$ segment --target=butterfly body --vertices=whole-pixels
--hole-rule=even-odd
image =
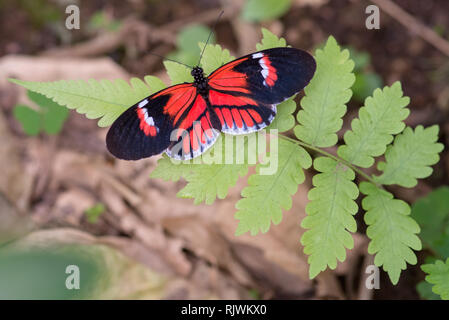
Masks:
[[[225,64],[206,77],[201,67],[192,68],[193,83],[183,83],[169,87],[154,94],[133,105],[114,122],[109,131],[106,140],[109,151],[119,159],[135,160],[166,152],[170,157],[183,160],[190,159],[200,155],[213,145],[221,132],[228,134],[246,134],[263,129],[272,122],[276,114],[276,106],[304,88],[313,76],[316,66],[313,57],[305,51],[293,48],[273,48],[250,54]]]

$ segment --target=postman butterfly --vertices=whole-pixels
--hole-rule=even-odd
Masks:
[[[214,144],[221,132],[234,135],[247,134],[260,130],[268,126],[276,116],[276,106],[301,90],[307,85],[315,73],[316,65],[314,58],[306,51],[289,47],[280,47],[260,51],[241,57],[220,67],[206,77],[201,67],[197,66],[192,69],[193,83],[183,83],[169,87],[151,95],[132,106],[117,118],[107,133],[106,142],[108,150],[117,158],[127,160],[136,160],[159,154],[165,151],[169,157],[181,160],[189,160],[202,154]]]

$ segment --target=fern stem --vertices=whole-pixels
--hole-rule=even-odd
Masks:
[[[284,135],[277,135],[280,137],[294,143],[306,148],[317,152],[328,157],[329,157],[338,162],[341,163],[350,168],[368,181],[375,185],[379,187],[381,187],[381,185],[375,181],[370,176],[360,169],[349,162],[324,150],[306,143],[299,140],[294,139]]]

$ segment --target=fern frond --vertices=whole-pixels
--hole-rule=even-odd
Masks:
[[[310,266],[309,273],[311,278],[315,277],[318,273],[325,270],[327,266],[334,270],[337,265],[337,259],[343,262],[346,258],[346,252],[345,248],[352,249],[354,244],[353,239],[349,232],[355,232],[357,227],[356,222],[353,216],[357,213],[358,207],[355,201],[359,193],[358,189],[354,182],[355,174],[351,169],[327,157],[319,157],[314,160],[314,168],[321,173],[313,176],[313,182],[314,188],[309,191],[308,196],[310,201],[306,208],[307,215],[303,220],[301,224],[302,227],[309,230],[304,233],[301,239],[304,248],[304,252],[309,255],[308,262]]]
[[[384,172],[379,176],[374,177],[377,182],[385,185],[396,184],[405,187],[414,187],[417,183],[417,178],[425,178],[431,175],[433,170],[430,166],[436,164],[439,160],[439,154],[444,148],[442,144],[437,142],[439,127],[436,125],[424,129],[421,125],[414,130],[409,127],[406,128],[402,134],[395,137],[394,144],[387,149],[385,156],[386,162],[379,162],[378,169]]]
[[[379,89],[374,90],[373,97],[368,97],[365,101],[365,106],[359,109],[359,118],[354,119],[351,124],[352,131],[347,131],[344,135],[344,140],[346,144],[339,147],[338,152],[339,156],[356,165],[366,168],[371,167],[374,163],[374,157],[379,156],[385,153],[387,145],[393,141],[393,135],[402,132],[405,127],[403,120],[409,115],[409,109],[405,108],[409,103],[410,99],[407,97],[403,97],[403,94],[400,82],[396,82],[390,87],[386,86],[383,90]]]
[[[191,173],[192,169],[191,165],[187,163],[169,158],[166,154],[162,154],[164,155],[157,161],[157,165],[150,175],[151,178],[159,178],[165,181],[173,181],[175,182],[180,180],[181,178],[186,176]]]
[[[193,82],[193,77],[190,72],[192,71],[187,67],[183,65],[176,63],[172,61],[164,61],[163,63],[164,65],[168,75],[171,81],[171,85],[173,85],[186,82]]]
[[[374,263],[378,266],[382,266],[389,276],[393,285],[398,282],[401,271],[406,269],[406,262],[413,265],[417,262],[416,256],[412,250],[421,250],[421,242],[417,235],[420,230],[419,225],[410,216],[410,208],[408,204],[401,200],[394,199],[392,194],[379,188],[372,184],[367,182],[360,183],[360,191],[367,196],[362,200],[362,206],[366,211],[364,219],[368,227],[366,233],[371,240],[368,249],[368,253],[375,254],[375,258]]]
[[[230,152],[230,148],[236,150],[236,139],[232,136],[227,137],[232,140],[232,145],[226,143],[223,135],[218,138],[214,146],[199,158],[192,160],[183,162],[172,159],[165,155],[158,161],[158,165],[151,174],[151,178],[160,178],[166,181],[177,181],[183,177],[187,182],[186,186],[178,192],[177,196],[184,198],[193,198],[195,204],[203,203],[212,204],[216,198],[222,199],[226,197],[229,188],[234,187],[239,177],[246,175],[249,167],[247,159],[248,152],[256,152],[253,145],[249,146],[247,139],[243,144],[243,148],[240,151],[246,152],[241,162],[236,161],[237,154],[233,152],[231,159],[225,152]],[[216,157],[216,153],[221,153],[220,157]],[[212,159],[207,162],[206,159]]]
[[[273,48],[278,47],[287,47],[286,41],[285,39],[281,37],[281,38],[278,37],[266,28],[262,28],[262,38],[261,42],[256,44],[256,47],[257,51]]]
[[[201,66],[203,69],[206,75],[208,75],[218,68],[226,63],[231,61],[235,59],[230,53],[228,49],[224,49],[219,45],[208,44],[205,49],[201,62]],[[202,51],[204,43],[199,42],[199,46]]]
[[[241,194],[243,198],[237,202],[236,207],[238,210],[234,217],[240,221],[236,231],[237,236],[249,231],[253,236],[259,232],[264,233],[268,231],[271,223],[278,224],[282,219],[282,209],[287,210],[291,209],[292,203],[291,197],[297,190],[299,185],[304,181],[305,177],[302,169],[306,169],[310,167],[312,162],[310,155],[301,147],[291,142],[279,138],[278,153],[278,165],[275,174],[265,175],[261,175],[261,169],[264,165],[258,164],[256,173],[249,178],[248,182],[248,186],[244,188]]]
[[[428,274],[425,279],[429,283],[433,284],[432,291],[437,294],[440,295],[443,300],[449,300],[449,258],[444,262],[440,260],[435,261],[435,263],[422,265],[421,268],[424,272]]]
[[[194,167],[190,174],[184,175],[188,183],[183,189],[178,192],[177,196],[183,198],[193,198],[195,204],[199,204],[203,202],[207,204],[212,204],[216,198],[223,199],[227,196],[228,189],[234,186],[239,178],[246,175],[248,171],[248,164],[201,164]]]
[[[41,94],[61,105],[74,109],[81,114],[85,114],[87,118],[92,119],[101,118],[97,124],[101,127],[106,127],[112,124],[115,119],[129,107],[151,94],[149,86],[137,78],[131,79],[132,87],[125,80],[117,80],[113,81],[105,80],[98,81],[94,80],[85,81],[81,80],[64,80],[52,82],[35,82],[12,79],[9,80],[30,90]]]
[[[352,93],[350,88],[355,81],[355,77],[352,71],[354,67],[354,63],[349,57],[349,50],[341,50],[335,39],[331,36],[328,40],[323,50],[318,49],[315,56],[317,64],[316,72],[313,78],[309,84],[305,89],[305,96],[301,101],[302,110],[297,113],[297,119],[300,124],[295,127],[295,133],[298,139],[317,147],[327,147],[335,145],[338,139],[336,132],[341,129],[343,121],[341,119],[346,112],[346,104],[351,97]]]

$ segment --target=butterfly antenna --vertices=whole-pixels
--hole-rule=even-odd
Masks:
[[[157,55],[159,54],[149,52],[149,54],[162,58],[164,60],[165,60],[177,63],[185,66],[191,69],[193,69],[193,67],[178,61],[164,57],[165,56]]]
[[[199,66],[204,52],[206,48],[211,36],[213,33],[218,22],[222,15],[223,15],[224,11],[222,10],[216,20],[211,31],[210,32],[206,42],[202,50],[197,66]]]

